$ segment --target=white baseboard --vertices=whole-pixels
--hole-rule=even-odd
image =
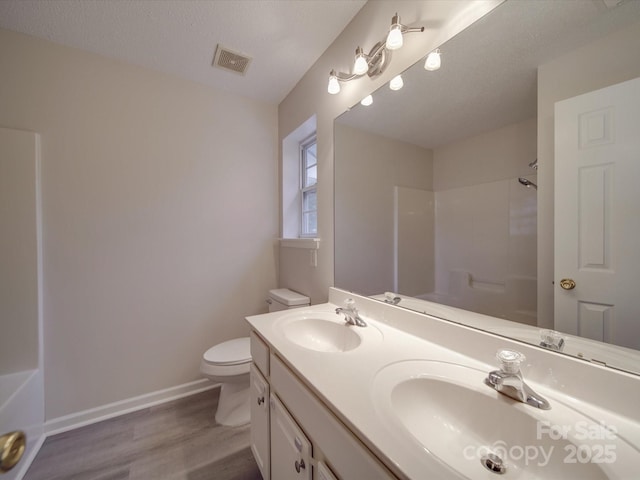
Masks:
[[[193,382],[157,391],[83,411],[45,421],[44,430],[46,436],[50,436],[111,418],[184,397],[212,389],[220,385],[203,378]]]

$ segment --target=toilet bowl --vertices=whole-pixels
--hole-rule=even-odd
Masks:
[[[221,343],[207,350],[201,359],[200,372],[214,382],[221,384],[221,388],[215,418],[217,423],[228,426],[240,426],[250,422],[249,389],[249,372],[251,360],[249,337],[242,337]]]
[[[242,337],[220,343],[208,349],[202,356],[200,367],[200,372],[214,382],[222,384],[215,417],[217,423],[227,426],[241,426],[250,422],[249,372],[251,363],[250,342],[249,337]],[[275,289],[269,291],[268,303],[270,312],[306,306],[310,303],[309,298],[288,289]]]

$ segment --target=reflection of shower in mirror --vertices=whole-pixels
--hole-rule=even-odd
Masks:
[[[527,188],[532,187],[536,190],[537,190],[537,185],[534,183],[522,177],[519,177],[518,180],[521,184],[527,187]]]

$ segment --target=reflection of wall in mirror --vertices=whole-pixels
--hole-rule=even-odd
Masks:
[[[432,191],[432,153],[420,147],[363,132],[354,128],[335,123],[335,178],[334,182],[335,210],[335,285],[367,296],[394,289],[394,186]],[[433,271],[424,273],[431,276],[429,284],[433,283]]]
[[[433,291],[435,287],[435,260],[434,256],[435,226],[435,196],[433,191],[399,186],[395,186],[394,191],[394,280],[393,292],[401,292],[405,295],[414,296]]]
[[[536,156],[536,120],[528,120],[432,150],[424,149],[336,124],[336,177],[335,181],[336,215],[336,285],[366,294],[373,294],[395,289],[402,294],[427,298],[443,303],[529,324],[536,324],[536,193],[518,183],[517,178],[523,175],[535,182],[535,172],[527,166]],[[410,245],[413,251],[419,251],[415,241],[402,241],[400,225],[394,218],[398,191],[408,191],[412,189],[433,192],[423,198],[434,198],[436,208],[431,233],[424,233],[423,253],[428,250],[435,260],[401,264],[405,272],[409,271],[410,280],[394,277],[394,259],[406,258],[406,252],[397,252],[394,245]],[[419,285],[419,277],[425,280]]]

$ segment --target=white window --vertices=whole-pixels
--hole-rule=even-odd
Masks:
[[[301,175],[300,190],[301,208],[300,237],[313,237],[317,236],[317,144],[315,134],[300,144],[300,169]]]
[[[316,116],[314,114],[282,140],[282,239],[302,239],[301,245],[306,244],[307,240],[318,237],[317,216],[317,144],[316,135],[317,127]]]

